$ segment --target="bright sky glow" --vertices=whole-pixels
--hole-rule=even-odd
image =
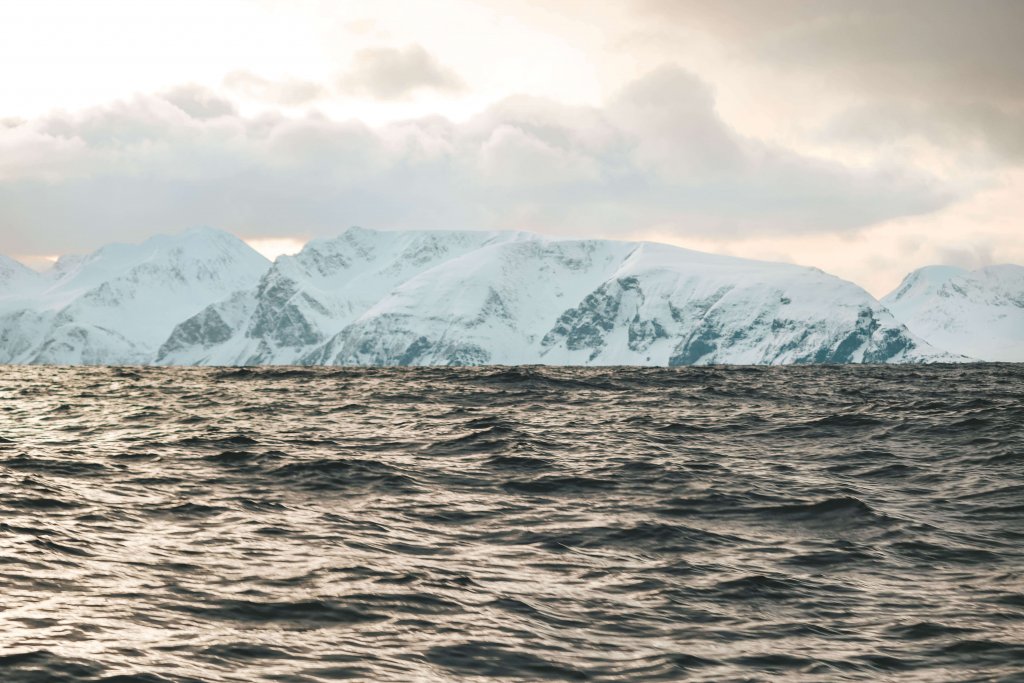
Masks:
[[[1023,17],[1020,3],[985,0],[985,11],[968,11],[954,0],[912,1],[870,10],[852,0],[828,4],[794,2],[773,9],[744,0],[708,4],[690,0],[584,3],[577,0],[378,0],[179,0],[172,2],[33,0],[0,6],[0,64],[6,65],[0,97],[0,251],[39,265],[58,252],[91,250],[109,241],[131,241],[205,222],[241,235],[268,257],[293,252],[309,237],[336,233],[353,222],[372,227],[518,228],[592,237],[653,238],[694,248],[816,265],[883,294],[915,266],[943,262],[969,266],[1024,260],[1020,197],[1024,195],[1024,137],[1018,124],[1024,114],[1024,50],[1008,28]],[[690,76],[666,77],[668,67]]]
[[[246,243],[255,250],[267,258],[273,260],[282,255],[292,255],[299,252],[306,242],[296,238],[286,237],[284,238],[253,238],[245,239]]]

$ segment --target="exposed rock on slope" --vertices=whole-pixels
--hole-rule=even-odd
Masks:
[[[492,243],[524,238],[518,233],[460,232],[377,232],[353,227],[335,239],[310,241],[297,255],[279,257],[253,290],[216,304],[178,326],[160,349],[155,361],[164,364],[293,364],[351,323],[393,289],[423,271]]]

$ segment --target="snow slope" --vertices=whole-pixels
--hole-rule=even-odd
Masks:
[[[910,330],[936,347],[955,353],[986,361],[1024,362],[1024,267],[1013,265],[995,265],[973,271],[949,266],[929,266],[910,273],[897,289],[882,299],[883,304]]]
[[[0,317],[0,363],[127,364],[149,362],[177,323],[236,291],[253,288],[270,263],[238,238],[224,232],[201,227],[176,236],[158,236],[138,245],[109,245],[86,257],[60,259],[45,287],[5,309]]]
[[[310,241],[296,256],[280,256],[253,291],[219,302],[178,326],[158,351],[157,364],[293,364],[342,329],[396,287],[421,272],[491,243],[528,238],[520,233],[469,232],[382,232],[351,228],[335,239]]]
[[[351,228],[336,238],[312,241],[297,255],[279,257],[272,265],[238,239],[210,228],[154,238],[140,245],[112,245],[85,257],[62,257],[38,288],[0,311],[0,362],[32,363],[283,364],[503,364],[634,365],[919,362],[964,360],[936,349],[907,330],[882,305],[857,286],[812,268],[706,254],[655,243],[558,239],[518,232],[415,231],[385,232]]]
[[[497,364],[637,365],[907,362],[950,359],[908,333],[881,305],[859,287],[814,269],[705,254],[660,244],[585,240],[554,240],[533,236],[529,239],[493,243],[416,275],[387,294],[333,338],[300,360],[309,364]]]
[[[0,254],[0,309],[10,300],[32,295],[44,286],[45,278],[40,274],[17,261]]]

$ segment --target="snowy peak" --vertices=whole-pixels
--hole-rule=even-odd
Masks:
[[[0,297],[17,296],[27,295],[34,292],[43,286],[45,279],[42,275],[13,259],[0,254]]]
[[[351,228],[332,239],[315,239],[294,255],[280,257],[272,264],[229,233],[203,228],[171,236],[158,236],[137,245],[111,245],[86,256],[60,259],[38,292],[0,314],[0,362],[62,363],[458,365],[473,364],[642,365],[922,362],[963,360],[938,350],[897,322],[889,311],[859,287],[812,268],[707,254],[656,243],[551,238],[522,232],[429,231],[388,232]],[[948,299],[943,289],[967,276],[935,270],[908,281],[904,298]],[[992,271],[983,286],[964,282],[956,286],[986,292],[985,302],[1015,301],[1015,273]]]
[[[885,306],[914,333],[942,349],[982,360],[1015,362],[1024,361],[1024,267],[1010,264],[990,266],[973,271],[950,266],[929,266],[910,273],[897,289],[882,299]]]
[[[90,363],[147,363],[177,323],[237,290],[252,289],[269,266],[269,261],[231,234],[203,227],[177,235],[159,235],[139,244],[112,244],[86,256],[60,259],[51,272],[46,287],[21,304],[23,310],[0,318],[0,335],[10,341],[0,348],[0,362]]]
[[[76,296],[94,287],[120,280],[139,284],[195,284],[207,282],[218,288],[229,288],[248,283],[252,273],[257,271],[261,273],[269,267],[269,261],[242,241],[229,233],[209,228],[196,228],[177,235],[158,235],[140,244],[115,244],[106,246],[87,256],[60,259],[55,267],[55,282],[48,292],[56,298],[63,293]]]
[[[301,359],[304,364],[475,364],[662,365],[722,363],[901,362],[950,359],[909,334],[878,302],[860,288],[814,269],[710,255],[658,244],[587,240],[559,240],[530,236],[491,243],[422,271],[390,291],[331,339]]]
[[[313,240],[295,255],[279,257],[260,281],[251,298],[218,303],[174,331],[156,357],[159,363],[209,363],[234,364],[293,363],[336,334],[394,288],[424,270],[492,242],[519,238],[518,233],[423,231],[385,232],[353,227],[334,238]],[[215,343],[187,344],[197,326],[208,325],[214,320],[233,321],[229,335]]]

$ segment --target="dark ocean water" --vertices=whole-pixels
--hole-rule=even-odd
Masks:
[[[691,369],[222,369],[0,368],[0,681],[439,681],[478,677],[511,680],[1024,680],[1024,365]]]

